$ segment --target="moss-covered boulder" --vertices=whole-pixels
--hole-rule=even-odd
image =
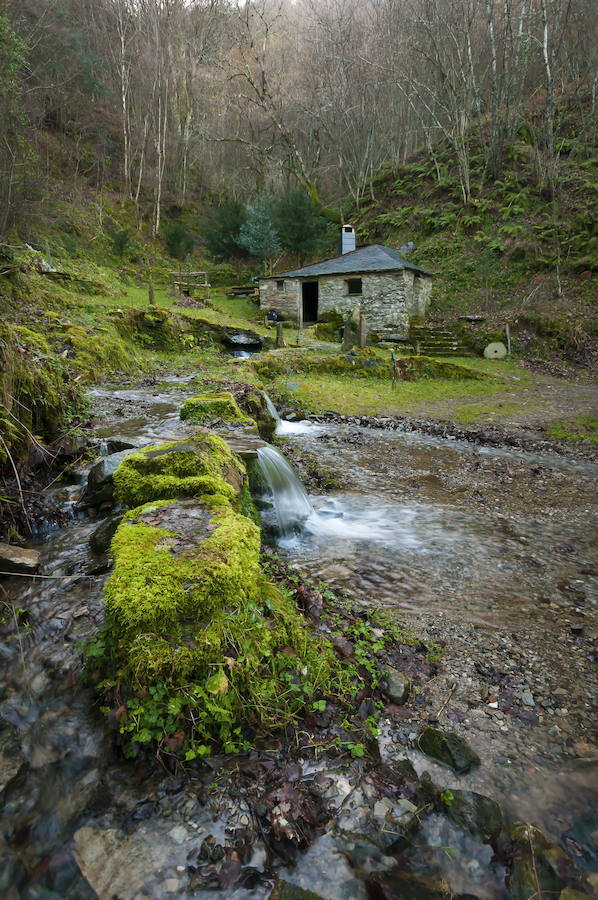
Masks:
[[[431,758],[449,767],[458,774],[466,773],[472,768],[480,764],[480,758],[462,737],[454,732],[446,732],[428,725],[421,733],[418,739],[418,747],[425,754]]]
[[[184,749],[187,759],[210,752],[216,746],[229,750],[241,749],[256,729],[269,729],[291,721],[308,703],[330,691],[337,664],[330,644],[313,637],[291,597],[266,581],[260,569],[260,532],[256,524],[244,513],[245,468],[218,436],[208,435],[188,441],[162,445],[127,456],[113,478],[121,501],[137,507],[126,514],[111,543],[115,566],[105,591],[106,623],[104,631],[89,651],[91,671],[104,680],[110,702],[121,703],[117,722],[128,754],[134,755],[143,743],[155,742],[162,748]],[[342,679],[334,678],[336,690]]]
[[[240,381],[225,380],[210,382],[222,392],[226,392],[231,394],[240,410],[256,424],[260,436],[266,441],[270,441],[275,431],[277,423],[269,410],[264,391],[257,386]],[[215,396],[211,394],[202,396]]]
[[[227,423],[238,422],[251,422],[250,418],[242,412],[231,392],[213,392],[199,394],[186,400],[181,408],[180,419],[194,423],[207,423],[216,420]]]
[[[127,455],[113,476],[115,498],[118,502],[130,507],[136,507],[153,500],[189,497],[209,497],[211,506],[229,503],[239,492],[244,480],[244,468],[239,459],[233,454],[224,440],[214,434],[202,434],[185,441],[162,443]]]

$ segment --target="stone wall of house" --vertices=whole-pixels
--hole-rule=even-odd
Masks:
[[[355,278],[362,277],[362,295],[347,294],[347,278],[342,276],[324,276],[319,278],[319,314],[334,310],[344,314],[352,314],[356,308],[360,306],[370,331],[375,331],[389,325],[407,331],[413,298],[412,273],[405,269],[397,272],[355,274]]]
[[[301,295],[301,282],[297,279],[291,279],[285,278],[277,281],[284,282],[281,290],[276,279],[260,280],[259,287],[260,309],[265,310],[274,309],[286,320],[296,321]]]
[[[334,275],[322,276],[316,279],[303,279],[307,281],[314,280],[319,281],[319,315],[333,311],[349,316],[360,306],[371,332],[390,327],[407,332],[411,317],[425,317],[429,303],[432,287],[432,277],[415,275],[410,269],[384,273],[356,273],[349,276]],[[301,288],[302,280],[286,278],[282,289],[278,287],[275,279],[260,281],[260,309],[274,309],[286,319],[295,320],[302,296]],[[348,294],[347,278],[362,278],[362,294]]]

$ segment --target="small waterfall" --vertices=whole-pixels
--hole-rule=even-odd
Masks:
[[[288,536],[300,529],[303,523],[314,511],[311,503],[301,483],[285,458],[278,450],[270,446],[264,446],[257,450],[258,466],[272,496],[273,507],[276,515],[277,531],[281,537]]]
[[[281,417],[279,413],[271,399],[267,393],[263,391],[263,395],[268,411],[277,424],[277,428],[281,421]]]
[[[289,421],[282,419],[279,413],[271,399],[265,391],[263,395],[268,411],[275,421],[275,433],[284,436],[308,433],[309,432],[314,433],[318,430],[317,426],[312,425],[312,423],[308,422]]]
[[[104,457],[109,455],[108,447],[108,443],[106,439],[101,438],[99,442],[98,452],[100,457]]]

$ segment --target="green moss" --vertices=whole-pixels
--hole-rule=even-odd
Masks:
[[[309,355],[272,356],[254,363],[256,369],[263,378],[271,379],[291,374],[350,375],[357,379],[390,379],[390,360],[367,351],[344,355],[319,356]],[[412,381],[423,379],[479,380],[489,377],[465,366],[421,356],[397,359],[397,367],[401,380]]]
[[[18,456],[25,453],[33,434],[49,440],[55,437],[74,412],[83,402],[82,388],[69,375],[69,364],[66,359],[53,356],[46,338],[26,326],[7,323],[0,325],[0,434],[11,455]],[[0,445],[0,463],[5,462],[7,457],[6,449]]]
[[[227,392],[200,394],[186,400],[183,405],[180,412],[180,418],[194,423],[210,422],[215,419],[219,419],[224,422],[231,422],[252,421],[240,409],[231,393]]]
[[[68,325],[63,342],[67,351],[71,349],[74,355],[74,364],[87,383],[97,380],[99,371],[105,377],[109,372],[120,371],[129,371],[136,363],[135,356],[113,329],[104,327],[93,330],[77,325]]]
[[[222,439],[215,435],[200,435],[186,441],[166,443],[149,447],[130,455],[123,461],[114,475],[115,497],[118,502],[134,507],[156,500],[180,497],[204,497],[209,494],[221,505],[234,499],[242,485],[244,471],[242,465]]]
[[[106,588],[106,609],[108,618],[125,638],[143,632],[167,632],[171,639],[179,638],[183,620],[204,620],[208,614],[228,603],[249,602],[255,594],[260,543],[259,530],[250,520],[229,508],[215,512],[204,512],[198,520],[191,511],[195,506],[186,508],[187,518],[181,527],[187,530],[182,539],[188,544],[190,534],[195,538],[197,524],[209,534],[196,549],[177,552],[178,534],[170,529],[144,524],[148,520],[165,518],[168,523],[175,519],[175,504],[158,510],[151,504],[140,509],[135,520],[130,519],[119,527],[111,545],[116,562],[115,571]]]
[[[112,546],[116,567],[106,587],[106,628],[98,651],[100,671],[128,698],[126,712],[118,722],[131,754],[138,744],[153,740],[162,741],[172,732],[183,731],[187,737],[188,759],[218,744],[231,751],[243,746],[242,727],[269,728],[293,719],[314,697],[331,690],[336,661],[330,645],[313,637],[289,596],[265,581],[259,567],[260,537],[258,526],[230,506],[214,511],[192,500],[150,504],[133,511],[117,530]],[[345,683],[338,677],[338,690]]]

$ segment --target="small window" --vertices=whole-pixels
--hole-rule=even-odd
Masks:
[[[346,283],[347,283],[347,293],[350,295],[362,295],[362,278],[356,278],[354,279],[348,279]]]
[[[279,279],[281,280],[277,280],[276,284],[278,292],[279,291],[283,291],[285,287],[285,283],[284,279]]]

